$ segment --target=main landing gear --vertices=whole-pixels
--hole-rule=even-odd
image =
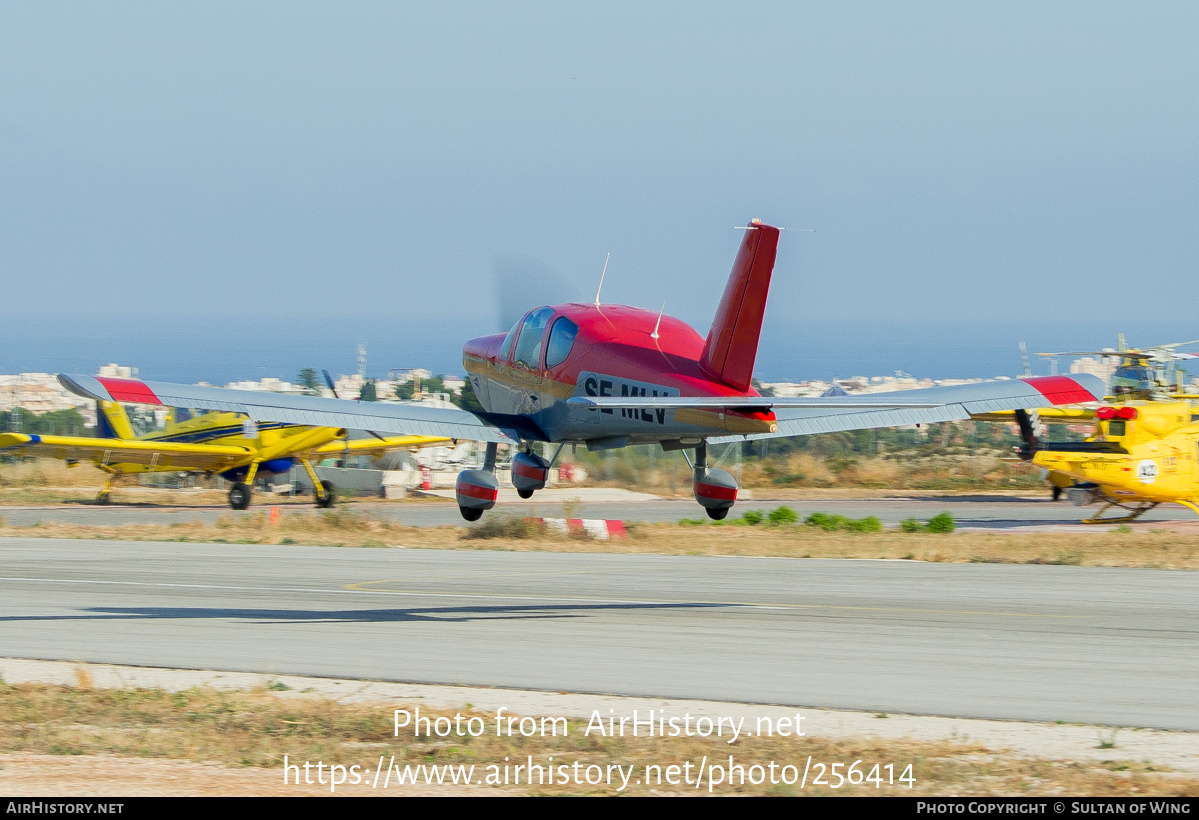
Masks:
[[[488,442],[482,469],[464,471],[459,474],[456,483],[456,498],[462,517],[469,522],[478,521],[484,512],[494,507],[498,494],[499,484],[495,472],[497,444]],[[513,457],[511,465],[511,481],[521,499],[530,499],[535,492],[545,487],[549,472],[563,448],[564,443],[560,443],[552,458],[548,460],[532,452],[531,445],[526,445],[524,450]]]
[[[335,500],[334,486],[332,482],[327,480],[321,480],[318,485],[314,484],[315,505],[320,508],[330,508],[334,506]],[[315,490],[317,486],[320,487],[320,491]]]
[[[235,510],[246,510],[251,505],[252,493],[251,487],[257,472],[257,464],[251,464],[244,481],[234,482],[228,492],[227,497],[230,507]],[[314,502],[317,507],[326,509],[334,506],[336,496],[335,486],[331,481],[318,479],[310,463],[306,460],[300,460],[304,467],[314,488]],[[108,484],[102,493],[106,495]],[[97,503],[108,503],[98,499]]]
[[[725,519],[736,500],[738,485],[733,476],[723,470],[707,467],[707,458],[706,441],[702,440],[696,445],[696,455],[693,467],[693,481],[694,495],[698,503],[703,506],[708,517],[713,520],[721,520]]]
[[[456,498],[462,517],[471,522],[479,520],[485,511],[494,507],[498,493],[499,486],[495,471],[497,444],[491,441],[486,447],[483,469],[463,471],[459,474],[456,483]]]
[[[111,492],[114,486],[115,480],[115,475],[110,475],[96,497],[95,502],[98,505],[109,505],[111,498]]]
[[[242,482],[236,482],[230,488],[227,496],[230,507],[235,510],[244,510],[249,507],[251,500],[251,491],[249,486]]]
[[[306,459],[301,459],[301,463],[304,468],[313,487],[315,504],[319,508],[325,509],[333,507],[335,501],[335,488],[332,482],[318,478],[310,462]]]

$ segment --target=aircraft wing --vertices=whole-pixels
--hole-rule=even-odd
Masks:
[[[356,439],[348,442],[338,441],[328,443],[311,452],[319,456],[340,456],[344,454],[357,455],[381,455],[389,451],[422,447],[432,445],[447,444],[452,440],[446,437],[426,436],[387,436],[389,437]]]
[[[814,399],[806,406],[794,399],[773,405],[778,428],[775,433],[724,436],[710,439],[714,443],[940,422],[967,419],[998,411],[1035,408],[1102,401],[1105,389],[1102,380],[1088,374],[1078,374],[1071,376],[1035,377],[857,396]],[[836,399],[868,399],[871,405],[843,403],[833,404]]]
[[[181,470],[218,470],[245,460],[250,453],[247,448],[236,446],[144,441],[86,437],[0,433],[0,454],[38,456],[74,461],[87,461],[98,465],[113,464],[140,464],[163,469],[177,468]]]
[[[57,377],[62,385],[75,394],[94,399],[242,413],[255,420],[265,420],[319,427],[329,427],[500,443],[519,444],[522,431],[527,437],[542,438],[535,431],[519,430],[520,418],[490,417],[455,408],[436,408],[410,404],[364,402],[318,397],[113,378],[61,374]]]

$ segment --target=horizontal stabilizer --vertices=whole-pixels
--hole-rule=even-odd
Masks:
[[[569,405],[591,409],[651,408],[674,409],[742,410],[795,409],[852,411],[862,409],[899,408],[928,408],[967,403],[976,408],[969,411],[972,417],[1004,410],[981,410],[981,403],[999,401],[1006,405],[1006,412],[1045,405],[1098,401],[1102,396],[1102,383],[1092,376],[1083,375],[1075,377],[1037,377],[883,393],[820,397],[714,396],[691,397],[675,396],[570,397],[567,401]],[[1093,415],[1093,411],[1078,409],[1078,415]],[[1076,378],[1091,385],[1090,390]]]
[[[760,410],[783,407],[835,408],[919,407],[940,406],[935,403],[899,400],[880,400],[875,397],[847,397],[847,401],[819,398],[783,398],[744,396],[728,397],[674,397],[668,396],[648,397],[595,397],[577,396],[567,399],[567,404],[591,409],[632,408]]]
[[[822,405],[774,405],[777,432],[730,436],[708,439],[713,442],[759,439],[964,420],[1002,411],[1101,401],[1105,391],[1103,381],[1089,373],[1068,376],[1034,377],[938,387],[863,396],[848,396],[841,399],[867,398],[875,406],[859,405],[828,406],[831,399],[817,399]]]

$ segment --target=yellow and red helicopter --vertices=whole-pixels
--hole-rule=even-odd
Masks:
[[[107,505],[115,483],[122,477],[151,472],[192,472],[220,476],[232,482],[227,498],[232,509],[243,510],[250,506],[252,485],[257,476],[285,473],[298,464],[304,467],[314,488],[315,504],[320,507],[333,506],[336,490],[330,481],[317,479],[311,460],[352,455],[380,455],[389,451],[446,442],[446,437],[422,436],[376,436],[372,439],[348,440],[345,428],[304,426],[266,421],[257,422],[242,413],[174,407],[168,411],[165,428],[137,435],[125,407],[117,401],[97,401],[97,437],[0,433],[0,453],[63,459],[71,466],[88,461],[109,476],[96,501]]]
[[[1117,404],[1103,404],[1094,411],[1097,427],[1095,434],[1083,442],[1041,442],[1036,438],[1029,415],[1021,409],[1015,413],[1025,443],[1020,450],[1022,458],[1047,471],[1055,487],[1064,486],[1067,498],[1079,506],[1101,502],[1105,506],[1082,523],[1115,523],[1132,521],[1162,503],[1177,503],[1199,513],[1199,411],[1188,402],[1179,400],[1152,401],[1139,399]],[[1103,518],[1103,514],[1114,507],[1127,512],[1121,517]],[[1058,476],[1069,482],[1063,486]]]
[[[373,403],[63,374],[58,379],[74,393],[105,401],[129,401],[239,413],[257,421],[408,433],[487,442],[483,469],[461,471],[456,482],[456,498],[464,518],[473,522],[494,505],[499,491],[495,468],[498,443],[521,449],[512,459],[512,482],[524,498],[544,487],[549,469],[566,443],[599,451],[647,442],[682,451],[693,469],[693,495],[712,519],[723,519],[736,501],[738,486],[732,475],[707,465],[707,444],[965,419],[979,413],[1101,400],[1102,380],[1090,375],[1034,377],[879,394],[814,398],[764,397],[751,387],[753,371],[780,230],[754,219],[746,230],[708,336],[660,312],[615,305],[572,303],[533,307],[506,332],[466,342],[462,360],[483,411]],[[532,451],[535,441],[559,444],[549,460]]]
[[[1062,494],[1079,507],[1102,502],[1104,506],[1082,523],[1120,523],[1134,520],[1163,502],[1178,503],[1199,513],[1199,473],[1196,462],[1199,452],[1199,411],[1188,400],[1199,398],[1184,391],[1184,373],[1177,367],[1180,361],[1199,358],[1196,354],[1176,350],[1199,341],[1173,343],[1141,349],[1126,349],[1122,333],[1116,350],[1036,354],[1043,356],[1090,356],[1118,358],[1104,405],[1044,408],[1034,416],[1021,410],[993,415],[983,420],[1016,420],[1023,440],[1019,456],[1044,470],[1056,501]],[[1036,420],[1049,423],[1096,423],[1095,432],[1083,442],[1042,442],[1036,434]],[[1124,516],[1104,518],[1103,514],[1114,507],[1127,511]]]

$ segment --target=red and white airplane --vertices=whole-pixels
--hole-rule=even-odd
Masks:
[[[730,473],[707,466],[707,444],[966,419],[977,414],[1102,400],[1105,389],[1100,379],[1087,375],[1036,377],[888,393],[821,398],[765,398],[752,388],[751,381],[780,230],[754,219],[746,232],[707,338],[679,319],[628,306],[574,303],[533,308],[506,333],[471,340],[464,345],[463,360],[473,388],[486,412],[229,390],[220,388],[61,374],[58,378],[70,391],[96,399],[244,413],[253,420],[446,437],[487,442],[484,468],[464,471],[457,478],[456,495],[463,517],[473,522],[494,505],[499,491],[494,467],[499,442],[522,448],[512,461],[512,482],[524,498],[544,487],[549,469],[565,444],[584,444],[593,451],[654,442],[669,450],[694,450],[694,496],[712,519],[723,519],[736,501],[737,485]],[[532,441],[560,444],[549,461],[531,451]]]

